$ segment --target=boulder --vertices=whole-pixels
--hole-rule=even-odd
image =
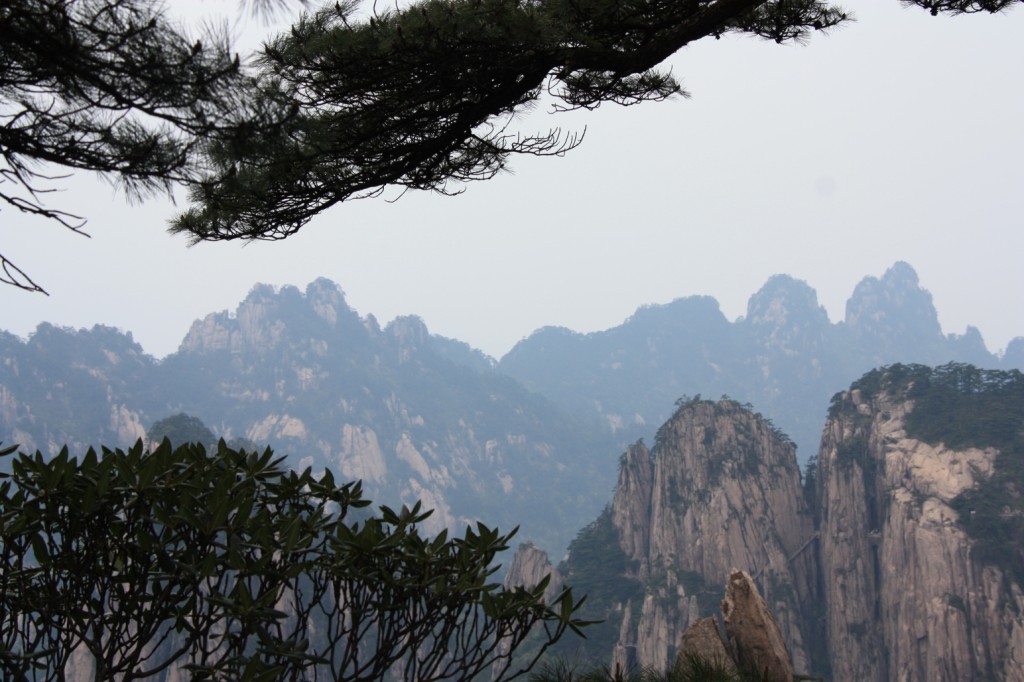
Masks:
[[[739,667],[750,671],[768,682],[792,682],[794,675],[793,665],[778,623],[759,593],[751,577],[745,571],[734,571],[729,578],[724,599],[721,605],[729,641]]]
[[[684,632],[681,638],[677,656],[676,666],[685,666],[695,659],[723,669],[727,674],[735,676],[737,672],[736,666],[726,647],[720,631],[717,619],[713,617],[706,617],[694,621]]]

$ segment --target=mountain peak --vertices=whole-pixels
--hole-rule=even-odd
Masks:
[[[337,334],[339,325],[350,330],[364,330],[363,324],[357,313],[347,306],[342,289],[329,279],[320,278],[310,283],[304,292],[291,284],[279,288],[263,283],[255,284],[233,313],[223,311],[207,315],[204,319],[195,321],[182,343],[181,349],[187,351],[257,348],[265,349],[277,346],[289,336],[299,339],[321,338],[329,334]]]
[[[816,291],[804,281],[784,274],[771,276],[762,287],[748,301],[746,320],[747,324],[758,326],[789,327],[797,320],[809,320],[819,324],[829,324],[827,312],[818,302]]]
[[[881,278],[865,277],[856,287],[846,306],[845,323],[864,347],[879,348],[875,363],[910,362],[942,363],[950,358],[942,357],[943,336],[930,292],[920,286],[917,274],[909,264],[899,260]]]
[[[397,347],[399,355],[399,361],[404,363],[411,359],[413,355],[426,346],[430,338],[430,334],[426,325],[420,317],[413,315],[398,316],[386,326],[385,333]]]

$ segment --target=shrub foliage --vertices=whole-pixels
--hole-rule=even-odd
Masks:
[[[0,456],[12,457],[10,472],[0,477],[0,669],[5,679],[62,680],[74,652],[75,665],[91,664],[94,679],[139,679],[180,666],[196,679],[288,680],[293,679],[374,680],[390,675],[419,680],[469,679],[486,670],[505,680],[532,666],[532,659],[512,667],[511,655],[530,631],[542,633],[538,656],[568,630],[578,631],[577,604],[567,589],[548,605],[543,588],[504,590],[493,581],[492,561],[513,537],[479,524],[458,538],[421,536],[416,525],[430,514],[417,505],[397,511],[381,506],[380,515],[367,518],[360,483],[336,484],[331,473],[292,472],[268,449],[261,454],[219,446],[214,454],[193,443],[174,448],[166,441],[149,453],[140,442],[128,450],[90,450],[80,460],[65,449],[53,459],[1,450]]]

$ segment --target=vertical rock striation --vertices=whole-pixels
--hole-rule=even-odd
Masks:
[[[633,604],[632,627],[622,631],[619,646],[634,647],[638,665],[665,668],[673,659],[682,633],[692,621],[715,610],[719,586],[736,568],[753,575],[778,619],[798,670],[810,669],[801,616],[815,598],[814,562],[805,550],[814,530],[800,490],[800,478],[793,445],[766,420],[732,400],[713,402],[696,399],[685,403],[659,432],[653,452],[638,443],[625,453],[611,510],[621,546],[635,568],[635,577],[645,586],[642,604]]]
[[[928,442],[908,435],[908,420],[916,407],[912,391],[914,383],[930,380],[924,368],[912,368],[912,378],[896,379],[904,368],[870,374],[850,391],[837,395],[822,437],[817,485],[820,524],[822,580],[832,675],[835,681],[887,682],[947,682],[990,679],[1024,681],[1024,596],[1014,576],[996,563],[979,561],[977,541],[965,531],[959,500],[994,475],[1000,451],[991,447],[948,447],[942,442]],[[1000,514],[1011,517],[1015,512],[1007,506]],[[955,420],[962,416],[954,412],[944,419]]]
[[[545,591],[545,599],[550,602],[561,590],[563,581],[557,569],[551,565],[547,553],[529,542],[519,544],[514,555],[503,583],[505,589],[512,589],[516,587],[522,587],[531,588],[538,585],[544,579],[550,577],[550,581]]]
[[[759,593],[751,577],[742,571],[736,571],[729,577],[722,609],[731,647],[741,668],[768,682],[792,682],[794,674],[793,664],[776,620]]]

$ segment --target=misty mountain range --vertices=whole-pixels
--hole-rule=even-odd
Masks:
[[[830,397],[870,368],[901,361],[936,365],[954,361],[1001,369],[1024,367],[1024,338],[1014,339],[1000,358],[989,352],[974,327],[962,335],[942,335],[931,297],[908,264],[898,262],[880,278],[866,277],[850,297],[844,322],[832,323],[808,284],[784,275],[775,276],[751,297],[745,317],[730,323],[711,297],[691,297],[641,309],[618,327],[586,335],[555,327],[538,330],[497,361],[459,341],[431,335],[419,317],[399,317],[382,328],[372,315],[361,316],[347,305],[340,287],[322,278],[305,289],[256,285],[234,312],[214,312],[193,324],[177,352],[160,361],[146,354],[129,333],[101,326],[79,331],[42,324],[27,341],[0,331],[0,441],[54,454],[65,443],[76,453],[91,445],[124,446],[139,439],[154,421],[181,412],[197,416],[221,437],[241,436],[289,455],[296,466],[329,467],[346,477],[363,479],[372,497],[387,504],[420,500],[434,510],[434,530],[477,519],[506,528],[521,524],[522,534],[551,549],[564,547],[577,529],[596,516],[614,484],[615,458],[630,443],[653,434],[682,396],[729,397],[751,405],[792,438],[804,463],[816,451]]]
[[[724,394],[750,405],[774,421],[798,445],[798,457],[805,463],[817,449],[830,398],[868,370],[896,362],[940,365],[954,360],[992,369],[1024,368],[1024,337],[1014,338],[1000,358],[987,350],[979,330],[969,326],[963,335],[943,335],[930,293],[920,286],[916,272],[905,262],[897,262],[881,278],[865,277],[847,302],[845,320],[833,324],[810,285],[786,275],[775,275],[749,299],[746,316],[729,323],[712,297],[700,296],[681,298],[667,304],[642,307],[619,327],[584,335],[559,327],[545,327],[518,344],[496,365],[499,369],[573,413],[597,417],[625,443],[650,434],[672,414],[674,402],[685,394],[716,398]]]

